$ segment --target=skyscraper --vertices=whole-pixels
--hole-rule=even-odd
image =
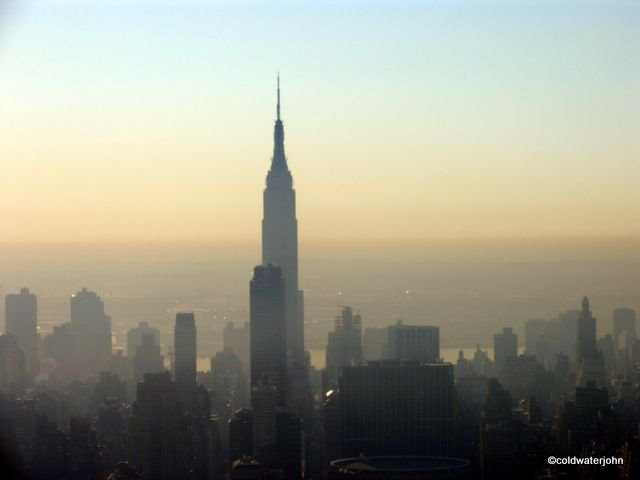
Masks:
[[[37,297],[26,288],[22,288],[19,294],[8,294],[5,299],[6,333],[12,334],[17,341],[18,346],[24,353],[26,361],[26,370],[28,377],[33,378],[39,371],[38,343],[37,322]]]
[[[5,335],[0,335],[0,393],[5,393],[20,394],[24,391],[25,377],[25,357],[24,353],[19,347],[17,339],[10,333]]]
[[[296,204],[296,194],[293,188],[293,179],[288,167],[284,147],[284,129],[280,114],[280,84],[278,75],[277,90],[277,116],[274,129],[274,147],[271,166],[266,178],[266,187],[263,194],[262,245],[262,264],[279,266],[284,283],[285,319],[285,341],[286,381],[286,399],[287,407],[289,411],[303,418],[307,457],[306,462],[309,466],[314,459],[310,450],[312,409],[308,371],[308,359],[305,355],[304,344],[304,305],[303,292],[298,289],[298,250]],[[252,376],[255,363],[252,357]]]
[[[576,363],[578,372],[577,379],[577,385],[586,385],[592,382],[598,386],[603,386],[606,384],[604,359],[601,352],[597,349],[596,332],[596,318],[592,315],[588,298],[585,296],[582,301],[582,309],[577,321]]]
[[[636,339],[636,313],[634,309],[624,308],[618,308],[613,311],[613,325],[614,339],[617,349],[627,349]]]
[[[278,77],[277,117],[274,132],[274,148],[271,166],[266,178],[266,186],[263,196],[262,249],[262,265],[272,264],[280,267],[285,285],[287,345],[289,363],[304,363],[304,342],[302,300],[302,292],[298,290],[298,252],[296,206],[296,194],[293,188],[293,179],[288,167],[284,147],[284,132],[283,123],[280,117],[280,90]]]
[[[253,278],[250,283],[250,302],[251,384],[252,390],[262,384],[268,384],[277,388],[278,406],[284,407],[286,399],[286,380],[287,366],[286,359],[286,307],[285,284],[280,268],[272,265],[255,267]]]
[[[142,336],[142,343],[137,346],[135,354],[133,358],[133,378],[135,382],[139,382],[143,380],[145,374],[150,373],[160,373],[164,371],[164,359],[160,352],[160,346],[155,342],[154,333],[147,333]]]
[[[175,371],[175,379],[179,395],[184,405],[188,410],[192,406],[196,385],[196,364],[197,360],[196,339],[196,331],[195,318],[193,313],[177,313],[176,318],[174,333]]]
[[[335,386],[338,374],[338,367],[346,365],[359,365],[363,362],[361,316],[358,314],[354,315],[351,307],[345,306],[342,310],[341,315],[336,316],[334,332],[328,332],[328,342],[326,350],[326,364],[329,384]]]
[[[136,354],[137,347],[143,344],[143,336],[147,334],[152,334],[154,343],[160,346],[160,331],[156,328],[149,325],[148,322],[140,322],[137,327],[130,329],[127,333],[127,357],[133,358]]]
[[[338,390],[329,392],[325,405],[325,426],[328,460],[363,455],[450,455],[453,450],[453,426],[455,414],[453,366],[449,364],[421,364],[416,361],[383,360],[370,362],[365,366],[346,366],[341,369]]]
[[[582,301],[582,309],[577,324],[577,341],[576,362],[579,366],[585,357],[593,357],[596,353],[596,319],[593,317],[591,312],[588,298],[585,296]]]
[[[112,350],[111,325],[111,318],[105,313],[103,300],[95,293],[84,288],[71,297],[70,301],[71,323],[73,330],[81,340],[77,346],[83,374],[95,374],[102,370],[106,370],[110,367]]]
[[[503,328],[502,333],[494,334],[494,353],[495,371],[499,378],[500,378],[506,366],[506,362],[507,358],[515,358],[518,354],[518,342],[517,335],[513,333],[512,328]]]
[[[421,326],[405,325],[399,320],[396,325],[389,326],[387,330],[387,357],[391,359],[404,360],[412,360],[424,363],[432,363],[437,361],[440,355],[439,346],[439,327],[431,326]]]
[[[223,329],[223,350],[230,349],[236,354],[243,364],[243,368],[248,371],[250,367],[250,330],[249,323],[245,322],[241,327],[236,327],[233,322],[227,322],[226,326]]]
[[[189,470],[188,433],[185,419],[175,382],[171,381],[168,371],[163,373],[145,374],[144,382],[137,384],[137,395],[132,407],[132,414],[129,421],[129,459],[132,464],[141,470],[144,479],[155,480],[167,480],[184,477]]]

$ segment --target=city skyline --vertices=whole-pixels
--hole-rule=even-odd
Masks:
[[[178,11],[174,2],[58,2],[6,2],[0,12],[1,99],[6,107],[0,115],[7,159],[1,179],[0,222],[7,227],[2,243],[246,243],[256,238],[260,187],[271,140],[268,129],[276,70],[281,69],[290,161],[299,190],[300,242],[390,241],[438,238],[638,237],[640,233],[637,148],[640,64],[632,46],[638,43],[638,6],[627,2],[609,4],[564,2],[552,10],[546,2],[509,8],[505,2],[400,3],[351,4],[347,9],[327,2],[310,9],[283,9],[264,2],[223,3],[185,2]]]
[[[631,42],[640,39],[640,6],[621,0],[605,6],[597,0],[524,1],[518,9],[505,0],[327,2],[167,0],[51,0],[47,2],[9,0],[0,8],[0,105],[1,148],[7,158],[0,176],[0,319],[0,477],[18,480],[470,480],[629,480],[640,477],[640,341],[637,324],[640,296],[639,136],[640,63]],[[262,141],[268,128],[262,117],[275,119],[269,146]]]

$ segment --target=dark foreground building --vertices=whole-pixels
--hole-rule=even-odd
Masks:
[[[366,366],[342,367],[338,390],[329,394],[324,404],[326,447],[329,460],[363,455],[370,456],[417,456],[450,455],[453,449],[453,427],[455,415],[453,369],[452,364],[423,364],[388,360],[390,361],[371,362]]]

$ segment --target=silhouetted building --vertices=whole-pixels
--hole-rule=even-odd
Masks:
[[[262,242],[262,263],[278,266],[281,270],[285,286],[285,303],[288,356],[290,363],[304,363],[304,324],[301,300],[302,293],[298,289],[298,252],[296,206],[295,192],[291,173],[288,168],[284,147],[284,130],[280,115],[280,91],[278,78],[278,92],[277,115],[274,131],[274,150],[270,169],[267,176],[263,199]]]
[[[497,379],[491,378],[488,383],[480,437],[480,458],[482,478],[513,478],[513,465],[516,461],[517,447],[517,426],[512,420],[512,399],[510,394],[500,383]]]
[[[405,325],[399,320],[396,325],[389,326],[387,330],[387,358],[399,360],[413,360],[422,363],[432,363],[437,361],[440,356],[439,343],[439,327],[431,326],[417,326]]]
[[[615,350],[617,361],[618,371],[624,375],[629,376],[631,372],[631,367],[633,363],[633,347],[636,341],[636,313],[633,309],[627,308],[618,308],[613,311],[613,337],[615,345]]]
[[[499,379],[506,365],[506,359],[517,357],[518,353],[518,344],[517,335],[513,333],[512,328],[503,328],[502,333],[494,334],[494,353],[495,371]]]
[[[260,383],[252,388],[251,397],[253,416],[253,448],[254,454],[263,464],[270,465],[274,465],[278,463],[277,449],[277,418],[279,398],[279,393],[277,388],[274,384]]]
[[[73,295],[70,300],[71,324],[73,330],[81,341],[77,343],[76,349],[80,366],[81,376],[95,375],[100,371],[109,369],[112,353],[111,318],[105,314],[104,303],[96,293],[83,288],[82,290]]]
[[[127,357],[133,358],[136,354],[137,347],[142,345],[144,335],[152,335],[154,343],[160,346],[160,333],[159,329],[152,327],[146,322],[140,322],[137,327],[130,329],[127,333]]]
[[[350,366],[342,368],[337,391],[329,392],[324,404],[325,424],[325,438],[328,460],[361,455],[371,456],[380,455],[450,455],[453,449],[454,395],[453,365],[449,364],[420,364],[416,362],[387,361],[370,362],[365,366]]]
[[[175,373],[175,379],[178,391],[184,407],[189,410],[191,409],[196,386],[197,354],[196,339],[197,335],[196,331],[195,318],[193,313],[178,313],[176,316],[174,335]]]
[[[248,409],[243,409],[236,412],[229,422],[229,459],[231,464],[237,460],[246,457],[252,457],[254,453],[253,446],[253,412]]]
[[[374,328],[374,327],[364,328],[363,343],[363,361],[379,360],[383,359],[387,349],[386,345],[387,339],[387,327]]]
[[[281,470],[283,479],[298,479],[302,478],[302,448],[303,444],[301,418],[293,414],[281,411],[276,415],[277,442],[279,455],[278,466]],[[317,455],[317,452],[313,452],[312,455]]]
[[[235,327],[234,323],[228,321],[223,330],[223,350],[230,349],[236,354],[243,364],[243,368],[247,373],[250,368],[250,330],[249,323],[245,322],[242,327]]]
[[[169,372],[154,374],[146,374],[143,382],[138,384],[136,400],[133,404],[129,427],[129,459],[132,465],[140,469],[144,480],[170,480],[186,477],[189,470],[188,434],[184,414],[175,382],[171,381]]]
[[[601,352],[597,349],[596,334],[596,319],[591,312],[588,298],[585,296],[582,301],[582,310],[577,322],[576,366],[578,370],[577,381],[577,385],[586,385],[594,381],[597,385],[602,386],[606,384],[604,359]]]
[[[343,307],[341,315],[335,317],[335,326],[334,331],[328,333],[328,341],[326,349],[326,365],[329,384],[335,386],[337,381],[338,373],[338,367],[346,365],[357,365],[362,364],[363,359],[362,346],[362,329],[361,316],[353,314],[351,307]]]
[[[536,396],[542,401],[553,387],[552,383],[547,385],[544,367],[537,361],[536,357],[521,355],[514,357],[506,357],[505,364],[502,374],[504,384],[514,399],[518,400],[527,398],[531,396]]]
[[[98,445],[95,431],[91,426],[89,420],[72,417],[70,421],[67,450],[68,466],[68,478],[75,480],[96,480],[99,478],[98,473]]]
[[[16,394],[20,394],[24,391],[26,380],[26,364],[24,352],[19,348],[17,339],[10,333],[5,335],[0,335],[0,392]]]
[[[576,362],[577,366],[581,364],[584,358],[589,357],[593,357],[597,354],[596,345],[596,319],[593,317],[589,307],[589,301],[587,297],[584,297],[582,301],[582,309],[577,325],[577,341]]]
[[[231,410],[235,411],[249,406],[248,379],[242,363],[234,351],[227,347],[221,352],[217,352],[215,356],[211,359],[211,369],[213,386],[213,390],[218,394],[223,396],[226,400],[231,402]]]
[[[81,339],[71,323],[64,323],[53,328],[53,332],[44,338],[44,343],[46,356],[55,361],[55,369],[53,375],[54,380],[58,383],[63,384],[78,378],[87,372],[82,363],[80,343]]]
[[[133,358],[133,372],[134,382],[138,382],[142,381],[146,373],[160,373],[165,370],[164,359],[160,351],[160,347],[155,340],[155,336],[153,332],[143,334],[140,344],[136,348],[135,356]]]
[[[525,349],[524,354],[529,356],[536,355],[538,343],[544,334],[545,321],[541,319],[533,319],[525,322]]]
[[[288,167],[284,144],[284,129],[280,114],[280,84],[278,75],[277,96],[277,116],[274,127],[274,149],[270,168],[266,178],[266,187],[263,194],[262,245],[262,265],[273,264],[281,269],[285,292],[285,318],[287,373],[286,401],[288,410],[303,418],[306,442],[312,438],[311,425],[312,400],[309,382],[309,360],[304,348],[304,298],[303,291],[299,289],[298,274],[298,239],[296,211],[296,193],[293,187],[293,179]],[[313,461],[313,456],[306,458],[307,465]],[[307,451],[311,456],[309,445]],[[252,371],[254,361],[252,357]]]
[[[253,278],[250,283],[251,373],[251,387],[254,388],[262,384],[269,384],[277,389],[277,406],[285,407],[286,397],[287,362],[286,351],[286,316],[285,285],[280,268],[272,265],[255,267]]]
[[[636,339],[636,314],[635,310],[628,308],[618,308],[613,311],[613,333],[617,348],[626,348],[626,342],[620,340],[625,339],[629,341]]]
[[[6,328],[5,332],[13,335],[17,341],[19,348],[23,351],[25,356],[27,376],[32,380],[39,373],[39,365],[38,344],[39,338],[37,328],[37,297],[26,288],[22,288],[19,294],[8,294],[5,298],[5,306]]]

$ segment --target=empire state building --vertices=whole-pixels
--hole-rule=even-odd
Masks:
[[[271,166],[266,178],[266,186],[263,197],[262,244],[262,265],[273,264],[281,268],[285,284],[287,355],[289,365],[300,365],[304,363],[304,331],[303,308],[303,292],[298,290],[298,250],[296,204],[296,199],[292,176],[288,167],[284,147],[284,132],[283,123],[280,117],[280,85],[278,76],[277,95],[277,116],[274,129],[274,147]]]

